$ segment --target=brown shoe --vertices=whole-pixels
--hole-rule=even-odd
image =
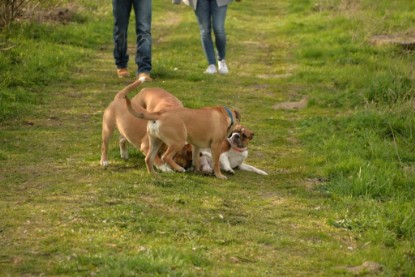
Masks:
[[[137,76],[137,80],[138,79],[144,78],[144,81],[150,82],[154,80],[150,77],[149,73],[141,73]]]
[[[120,68],[118,69],[117,70],[117,74],[119,78],[125,78],[130,76],[130,73],[129,73],[127,68]]]

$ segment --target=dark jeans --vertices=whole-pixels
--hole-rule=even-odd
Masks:
[[[127,68],[129,59],[129,56],[127,52],[127,39],[129,20],[132,7],[134,7],[136,31],[136,54],[135,61],[138,67],[137,73],[150,72],[152,68],[151,57],[152,40],[151,33],[152,5],[152,0],[113,0],[114,30],[113,37],[114,35],[114,57],[117,68]]]

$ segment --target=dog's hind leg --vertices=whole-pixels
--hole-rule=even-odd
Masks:
[[[115,127],[115,122],[110,115],[110,111],[105,111],[103,116],[102,127],[102,135],[101,154],[101,158],[100,162],[101,166],[106,167],[108,166],[108,147],[109,141],[114,131]]]
[[[120,135],[119,143],[120,153],[121,158],[125,160],[128,160],[129,157],[128,152],[127,140],[124,136]]]
[[[163,172],[173,172],[173,170],[168,167],[168,166],[164,164],[160,158],[159,154],[157,154],[154,159],[153,163],[155,167],[159,170]],[[146,135],[142,141],[140,148],[141,152],[146,156],[149,154],[150,148],[148,135]]]
[[[161,146],[163,142],[159,139],[154,137],[149,136],[150,144],[150,149],[146,156],[145,161],[147,168],[148,172],[153,173],[154,171],[153,164],[154,166],[154,160],[158,153],[159,149]]]
[[[182,145],[178,144],[171,144],[173,145],[169,145],[165,153],[164,153],[162,157],[162,161],[166,163],[174,170],[178,172],[185,172],[185,169],[176,163],[173,158],[183,147]]]

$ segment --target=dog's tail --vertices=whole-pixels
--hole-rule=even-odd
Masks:
[[[139,78],[141,79],[138,79],[134,82],[127,86],[117,93],[114,100],[118,99],[120,100],[124,100],[127,96],[128,92],[129,93],[138,87],[143,83],[145,82],[145,79],[143,78]]]
[[[159,112],[154,112],[150,113],[145,110],[145,109],[138,105],[135,106],[136,110],[133,108],[130,100],[128,97],[128,93],[132,91],[142,84],[146,80],[143,78],[139,78],[133,83],[127,86],[116,94],[115,99],[120,100],[125,100],[127,105],[128,111],[133,115],[138,118],[146,120],[156,120],[159,118],[160,114]]]

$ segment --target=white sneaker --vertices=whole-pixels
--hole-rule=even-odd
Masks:
[[[218,62],[219,73],[222,74],[228,74],[229,72],[225,59],[223,59]]]
[[[209,74],[215,74],[217,71],[216,66],[214,64],[210,64],[204,73]]]

